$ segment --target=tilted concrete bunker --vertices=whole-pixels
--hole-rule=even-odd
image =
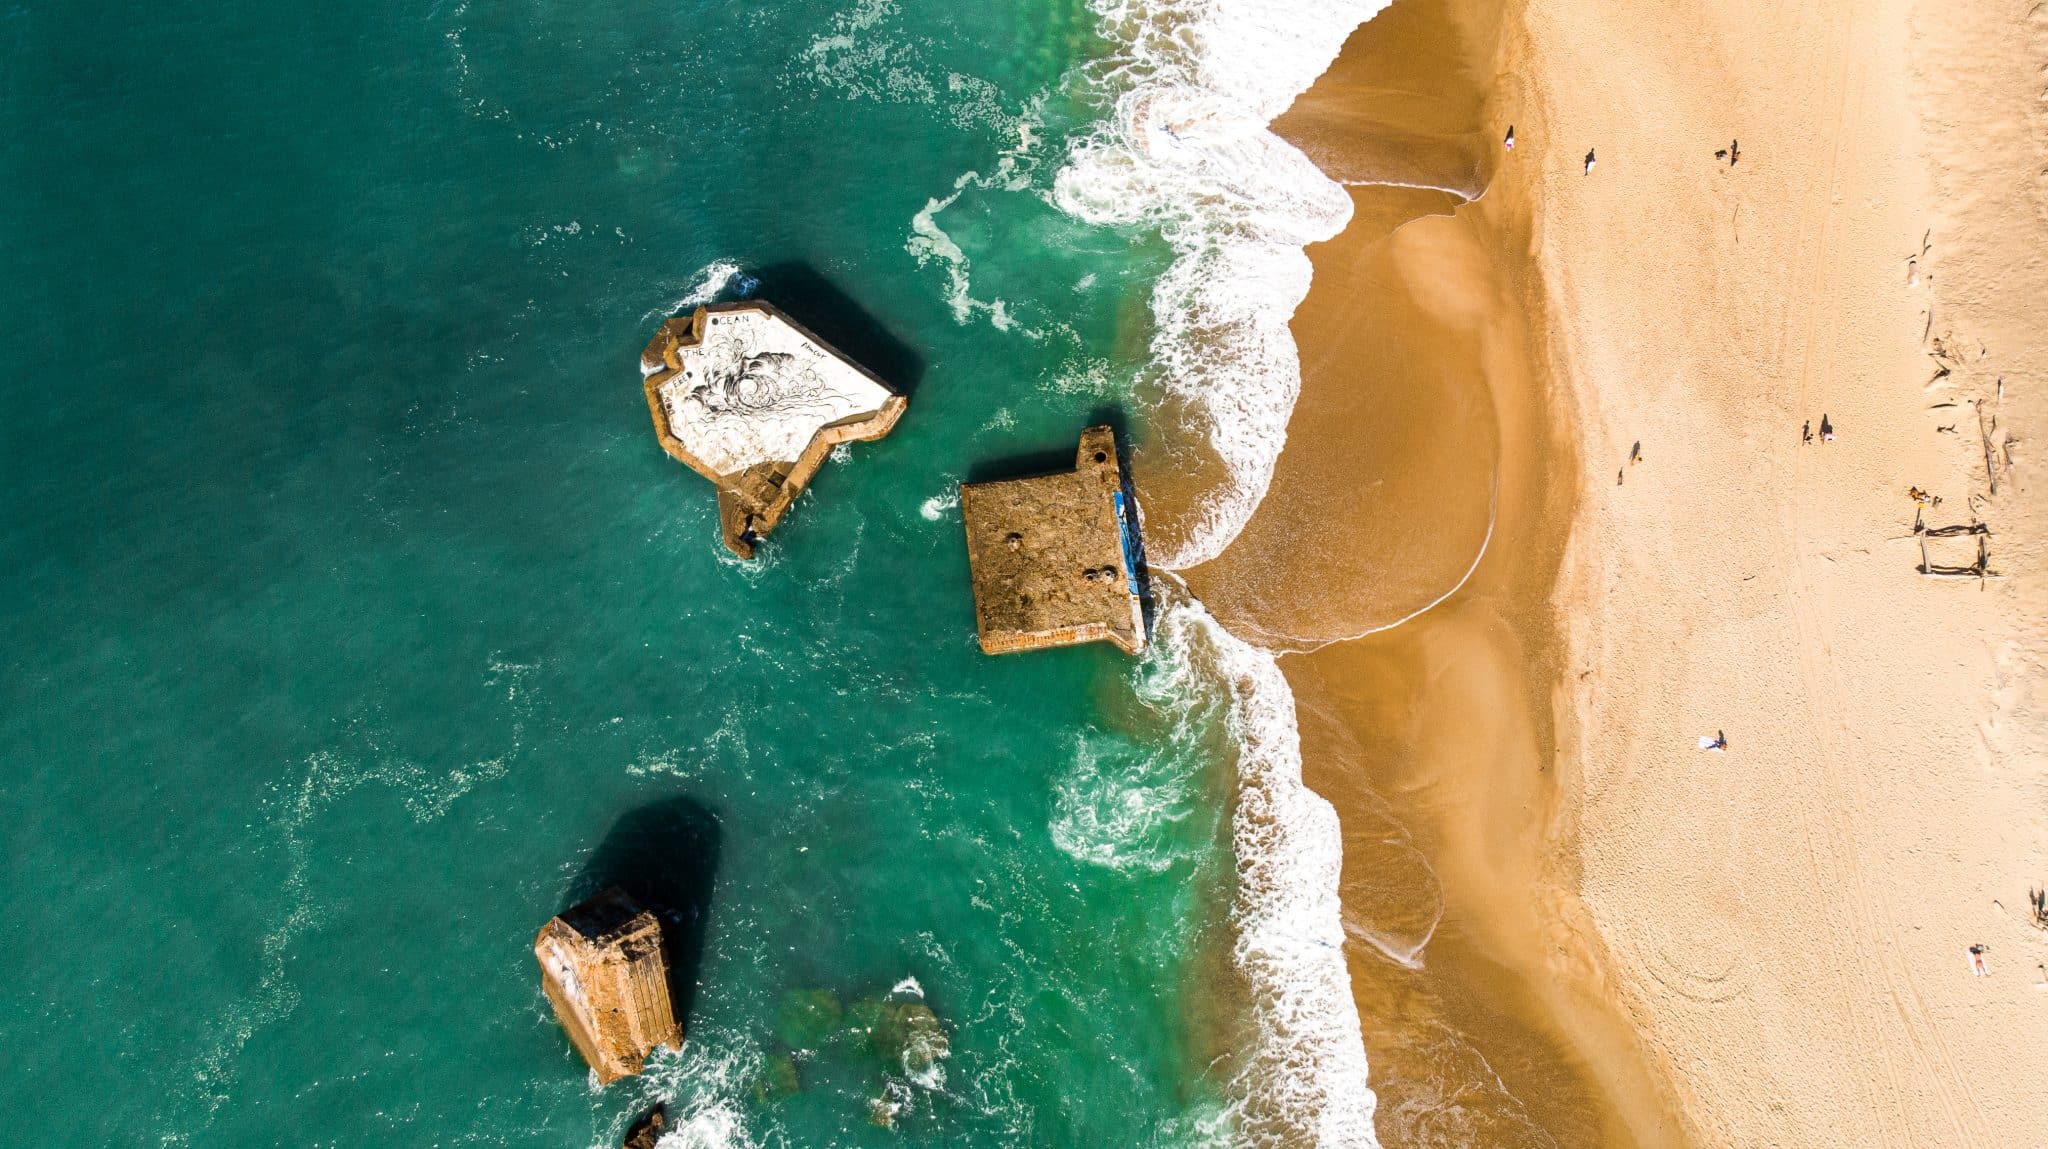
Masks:
[[[665,452],[717,484],[722,538],[742,558],[752,558],[755,542],[777,524],[837,444],[882,438],[894,427],[908,400],[768,302],[746,301],[706,306],[666,321],[642,354],[644,388],[658,439]]]
[[[981,648],[990,654],[1099,641],[1111,641],[1128,653],[1138,653],[1145,641],[1134,509],[1128,504],[1112,428],[1098,425],[1082,433],[1074,471],[1035,477],[962,485],[961,494]]]
[[[554,917],[537,934],[534,950],[543,972],[543,988],[570,1039],[603,1084],[642,1072],[645,1058],[661,1045],[680,1049],[685,1038],[668,989],[668,957],[658,917],[622,891],[612,887]]]

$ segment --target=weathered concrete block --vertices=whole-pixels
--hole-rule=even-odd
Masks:
[[[543,988],[571,1041],[604,1084],[641,1072],[646,1057],[660,1045],[680,1049],[684,1039],[668,990],[668,958],[658,918],[622,891],[613,887],[551,919],[537,935],[534,948],[543,972]]]
[[[753,544],[775,526],[838,443],[882,438],[892,429],[908,402],[877,378],[767,302],[749,301],[700,307],[691,315],[668,319],[642,354],[645,393],[658,438],[665,452],[717,484],[723,540],[740,557],[752,558]]]
[[[1083,432],[1073,472],[963,485],[961,492],[981,648],[990,654],[1099,641],[1110,641],[1132,654],[1145,644],[1143,610],[1136,580],[1136,549],[1131,512],[1126,506],[1113,429],[1100,425]]]

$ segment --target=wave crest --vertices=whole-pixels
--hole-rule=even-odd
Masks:
[[[1227,698],[1227,721],[1240,746],[1232,838],[1239,880],[1231,915],[1236,935],[1232,956],[1250,988],[1256,1040],[1237,1083],[1243,1135],[1252,1145],[1376,1146],[1366,1053],[1345,957],[1339,888],[1342,865],[1342,833],[1333,807],[1303,784],[1294,698],[1272,654],[1230,635],[1201,605],[1183,592],[1170,591],[1163,603],[1154,639],[1186,665],[1203,667],[1218,679]]]
[[[1109,114],[1073,144],[1052,188],[1054,203],[1077,218],[1104,225],[1156,227],[1176,256],[1152,293],[1155,327],[1146,378],[1198,419],[1225,474],[1171,530],[1154,532],[1154,567],[1184,568],[1215,558],[1238,536],[1267,491],[1301,384],[1298,352],[1287,324],[1308,291],[1312,269],[1302,248],[1340,233],[1352,215],[1349,194],[1267,126],[1337,57],[1347,36],[1390,0],[1092,0],[1104,36],[1118,46],[1089,76]],[[1272,654],[1232,636],[1184,591],[1165,587],[1154,639],[1179,661],[1213,670],[1228,697],[1228,723],[1240,746],[1232,835],[1239,882],[1233,909],[1234,960],[1250,988],[1257,1039],[1237,1083],[1242,1136],[1254,1145],[1376,1146],[1365,1049],[1345,958],[1340,894],[1343,837],[1334,808],[1304,786],[1293,695]]]

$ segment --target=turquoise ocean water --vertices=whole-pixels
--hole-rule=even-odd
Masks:
[[[1105,414],[1144,434],[1136,378],[1152,333],[1147,301],[1173,254],[1154,228],[1082,223],[1048,193],[1071,141],[1106,113],[1088,64],[1111,53],[1095,15],[1075,0],[341,4],[234,0],[212,5],[12,3],[0,11],[1,348],[0,769],[5,769],[5,913],[15,943],[0,1019],[0,1121],[9,1144],[575,1146],[613,1144],[631,1115],[664,1097],[685,1145],[1182,1145],[1229,1134],[1243,1091],[1226,1056],[1252,1022],[1232,969],[1234,731],[1230,692],[1166,648],[1134,661],[1105,646],[994,660],[978,654],[954,486],[981,465],[1069,451],[1077,430]],[[657,323],[685,300],[769,297],[912,393],[900,429],[831,463],[753,565],[719,549],[711,489],[658,451],[635,362]],[[616,826],[681,810],[684,861],[712,877],[689,1044],[638,1079],[597,1090],[547,1012],[530,948],[533,932],[575,894]],[[914,1076],[799,1004],[924,998],[946,1025],[951,1055]],[[867,1123],[882,1096],[902,1105],[894,1132]]]

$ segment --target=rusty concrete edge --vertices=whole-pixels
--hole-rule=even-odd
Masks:
[[[1128,654],[1137,655],[1143,650],[1143,642],[1128,641],[1110,626],[1098,622],[1048,631],[1019,632],[1014,638],[991,640],[985,632],[978,635],[980,647],[985,654],[997,655],[1097,642],[1109,642]]]

